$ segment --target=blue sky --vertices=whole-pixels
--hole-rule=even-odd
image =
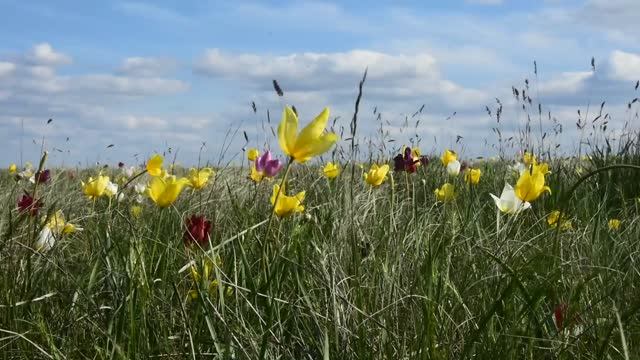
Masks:
[[[284,103],[295,104],[304,123],[327,105],[338,118],[335,130],[349,125],[357,83],[366,66],[370,77],[365,87],[361,128],[363,137],[374,135],[380,125],[372,111],[375,107],[383,114],[383,129],[398,146],[420,135],[422,148],[432,152],[446,146],[458,147],[467,156],[494,155],[495,136],[490,129],[496,122],[486,115],[485,106],[495,107],[497,96],[503,104],[502,132],[509,137],[522,128],[527,115],[511,94],[511,87],[524,88],[524,78],[530,79],[534,109],[539,101],[567,129],[559,140],[569,151],[577,135],[572,129],[578,109],[605,101],[612,118],[610,128],[622,129],[625,122],[634,122],[635,107],[629,112],[625,104],[639,95],[632,87],[640,77],[640,44],[636,26],[640,5],[637,0],[535,1],[486,0],[437,2],[413,1],[295,1],[188,2],[184,1],[118,1],[106,2],[0,0],[0,20],[4,30],[0,35],[0,162],[19,161],[21,136],[23,160],[35,160],[43,137],[55,163],[135,162],[153,152],[173,148],[182,163],[195,163],[203,141],[207,144],[202,158],[216,162],[228,130],[247,131],[253,147],[273,146],[273,137],[268,127],[277,124]],[[425,103],[418,128],[403,131],[404,118]],[[241,156],[242,136],[235,135],[225,159]],[[279,100],[271,88],[271,79],[279,79],[286,95]],[[596,57],[596,73],[591,72],[589,60]],[[273,124],[263,124],[269,109]],[[249,104],[256,102],[259,113],[254,114]],[[533,60],[538,64],[538,78],[533,73]],[[462,143],[455,144],[457,134],[465,137]],[[549,120],[543,130],[551,130],[554,124]]]

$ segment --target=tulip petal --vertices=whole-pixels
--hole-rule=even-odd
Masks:
[[[327,124],[329,117],[329,108],[324,108],[322,112],[313,120],[309,124],[303,128],[297,138],[295,146],[296,149],[305,147],[309,144],[315,142],[322,134]]]
[[[293,155],[295,159],[299,162],[303,163],[315,156],[321,155],[327,151],[336,143],[338,139],[338,135],[334,133],[328,133],[323,135],[316,139],[312,142],[305,144],[305,146],[301,148],[296,148],[296,152]]]
[[[278,127],[278,138],[279,144],[284,153],[292,157],[292,153],[295,147],[298,122],[297,116],[289,106],[286,106],[283,112],[282,118],[280,123]]]

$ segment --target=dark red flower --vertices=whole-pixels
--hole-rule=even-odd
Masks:
[[[554,320],[557,330],[559,331],[563,330],[564,326],[564,323],[568,307],[566,303],[562,303],[557,305],[556,305],[554,309]]]
[[[32,216],[37,216],[40,208],[42,207],[42,203],[38,200],[34,199],[32,196],[25,192],[18,201],[17,204],[20,213],[27,213]]]
[[[414,173],[417,169],[417,165],[421,161],[418,159],[414,159],[411,148],[406,146],[404,154],[398,154],[394,159],[394,171],[406,171],[410,173]]]
[[[118,162],[118,168],[123,168],[125,165],[123,162]]]
[[[204,216],[199,216],[193,215],[186,220],[186,225],[187,229],[185,232],[183,239],[186,245],[190,245],[196,243],[202,247],[207,246],[209,239],[209,235],[211,227],[211,222],[207,220]]]
[[[428,156],[424,155],[421,156],[419,162],[420,160],[421,165],[426,166],[428,165],[430,160],[429,160]]]
[[[49,169],[47,169],[45,170],[36,172],[34,176],[35,182],[39,184],[43,184],[49,182],[51,174]]]

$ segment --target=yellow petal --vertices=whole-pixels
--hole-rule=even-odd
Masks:
[[[327,151],[336,143],[338,139],[338,135],[334,133],[328,133],[323,135],[311,142],[304,145],[304,147],[295,149],[295,153],[291,155],[299,162],[303,163],[315,156],[321,155]]]
[[[321,136],[327,124],[329,117],[329,108],[324,108],[322,112],[312,121],[303,129],[297,137],[295,147],[296,149],[305,147],[308,144],[313,142]]]
[[[162,156],[158,154],[155,154],[147,163],[146,167],[149,174],[154,177],[159,176],[162,174],[162,168],[163,162],[164,160]]]
[[[278,138],[279,144],[284,153],[291,156],[296,142],[296,136],[298,124],[298,120],[297,117],[291,108],[287,106],[283,112],[283,115],[280,123],[278,127]]]

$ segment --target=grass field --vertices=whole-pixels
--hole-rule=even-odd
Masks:
[[[165,187],[171,178],[149,176],[158,168],[125,170],[129,166],[86,169],[52,168],[48,180],[30,182],[21,168],[0,174],[0,358],[104,359],[108,358],[337,359],[636,359],[640,353],[640,208],[638,138],[633,138],[618,150],[593,145],[586,156],[563,158],[554,155],[551,145],[532,149],[538,163],[547,163],[550,172],[541,176],[551,192],[541,191],[531,202],[531,208],[512,214],[500,212],[489,194],[499,195],[506,182],[518,189],[533,160],[514,149],[503,158],[458,160],[482,172],[477,185],[466,182],[467,169],[450,176],[437,153],[411,160],[404,171],[394,171],[393,157],[402,150],[383,152],[364,162],[356,161],[347,141],[307,163],[285,164],[273,179],[251,180],[249,164],[218,167],[199,191],[187,184],[174,202],[163,207],[139,186],[160,180]],[[373,163],[392,166],[385,180],[377,187],[362,179]],[[119,186],[111,195],[95,181],[100,173]],[[17,203],[24,193],[40,201],[39,212]],[[341,173],[330,181],[321,168],[332,159]],[[189,171],[164,161],[164,170],[190,179]],[[193,219],[193,215],[204,216],[210,223],[209,230]],[[433,193],[447,182],[453,186],[453,192]],[[35,164],[33,171],[48,169],[46,160]],[[528,164],[520,174],[513,165],[524,160]],[[305,190],[304,198],[287,197],[281,205],[278,200]],[[273,193],[275,184],[287,183],[286,190]],[[276,211],[269,199],[278,196]],[[271,150],[283,160],[281,148]],[[564,213],[554,222],[553,211]]]

